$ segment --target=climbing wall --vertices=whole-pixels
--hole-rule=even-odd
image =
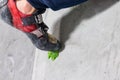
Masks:
[[[2,21],[0,19],[0,80],[31,80],[32,78],[33,66],[35,49],[30,41],[27,37],[26,35],[19,31],[6,24]]]
[[[89,1],[85,3],[75,7],[67,9],[65,9],[55,12],[51,10],[48,10],[46,14],[45,21],[50,28],[49,32],[55,35],[65,44],[65,48],[64,49],[60,54],[58,58],[53,62],[53,61],[47,59],[45,52],[37,50],[36,52],[34,68],[33,76],[33,80],[120,80],[120,1],[118,0],[87,0]]]

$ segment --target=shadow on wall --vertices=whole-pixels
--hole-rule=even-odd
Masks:
[[[87,19],[88,19],[96,15],[101,13],[102,12],[106,10],[119,1],[120,0],[88,0],[88,2],[84,2],[86,3],[80,5],[75,8],[72,9],[68,14],[64,16],[59,20],[56,22],[54,27],[53,34],[54,34],[58,33],[56,29],[55,31],[56,27],[60,27],[60,30],[58,36],[59,34],[59,38],[62,43],[65,43],[69,38],[70,34],[74,31],[78,24],[80,24],[81,21]],[[60,26],[57,26],[58,23],[60,23]]]

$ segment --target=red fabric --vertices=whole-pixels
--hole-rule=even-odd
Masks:
[[[35,25],[25,26],[22,24],[22,22],[21,18],[30,16],[32,15],[28,15],[24,14],[17,9],[16,4],[14,0],[9,0],[8,3],[8,7],[11,13],[13,20],[12,19],[13,23],[14,27],[15,27],[20,30],[24,32],[30,32],[36,29],[36,26]]]

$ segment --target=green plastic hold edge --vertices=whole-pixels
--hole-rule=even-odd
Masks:
[[[48,59],[51,59],[53,62],[59,55],[59,51],[48,51]]]

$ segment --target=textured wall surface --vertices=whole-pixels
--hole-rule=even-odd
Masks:
[[[51,28],[50,27],[50,32],[56,35],[61,41],[65,43],[65,48],[60,54],[59,58],[58,58],[53,62],[47,59],[47,54],[42,54],[47,52],[37,50],[35,58],[35,62],[33,76],[33,80],[120,80],[120,1],[118,0],[89,0],[88,2],[81,5],[75,8],[61,10],[56,12],[49,10],[46,14],[45,21]]]
[[[15,29],[10,26],[9,27],[6,23],[5,25],[4,22],[0,20],[0,80],[30,80],[32,79],[32,75],[33,67],[34,57],[35,49],[28,38],[21,32]]]

